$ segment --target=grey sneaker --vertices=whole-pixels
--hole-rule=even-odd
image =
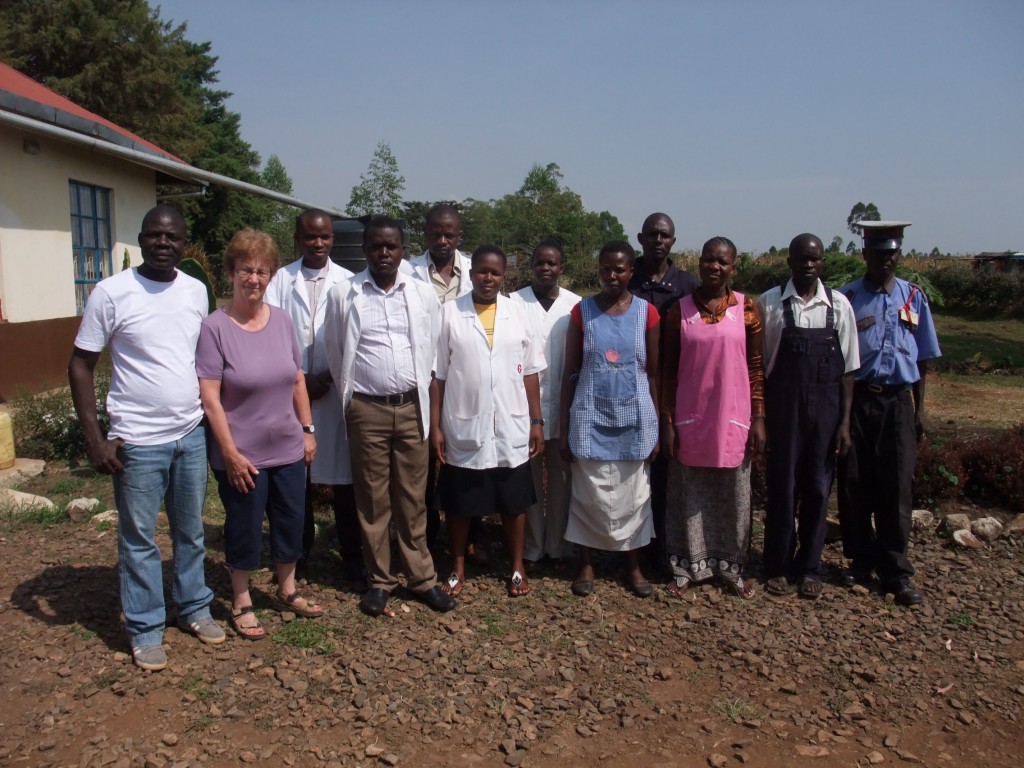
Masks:
[[[205,617],[189,623],[179,622],[179,628],[195,636],[203,643],[214,645],[224,642],[226,638],[226,633],[211,617]]]
[[[156,671],[163,670],[167,665],[167,657],[162,645],[151,645],[147,646],[136,646],[132,648],[132,655],[134,663],[141,669],[148,671]]]

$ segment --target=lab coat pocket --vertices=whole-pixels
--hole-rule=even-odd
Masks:
[[[446,415],[443,425],[443,429],[446,442],[452,449],[462,452],[474,452],[480,450],[484,443],[484,425],[485,419],[480,414],[465,417],[454,415]]]
[[[510,412],[505,420],[499,420],[499,424],[502,428],[497,435],[499,439],[504,439],[514,448],[521,448],[529,444],[530,422],[529,412],[517,413]]]

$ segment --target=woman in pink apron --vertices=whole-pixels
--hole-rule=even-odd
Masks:
[[[750,456],[764,449],[764,372],[762,356],[761,324],[754,299],[732,291],[727,284],[735,268],[736,246],[725,237],[715,237],[704,244],[699,263],[701,285],[669,310],[664,333],[661,403],[661,444],[670,461],[669,499],[675,500],[666,511],[666,549],[674,579],[667,590],[680,597],[692,584],[717,577],[731,591],[743,598],[753,597],[753,585],[742,578],[750,537]]]

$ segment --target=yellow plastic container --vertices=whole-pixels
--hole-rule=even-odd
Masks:
[[[9,413],[3,410],[0,414],[0,469],[6,469],[12,467],[15,463],[15,453],[12,421]]]

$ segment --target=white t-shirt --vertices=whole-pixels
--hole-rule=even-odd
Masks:
[[[86,351],[99,352],[109,343],[113,370],[107,405],[111,426],[108,437],[121,439],[133,445],[158,445],[179,439],[194,429],[203,416],[195,367],[195,350],[202,322],[207,313],[208,301],[205,286],[180,271],[172,282],[157,282],[141,276],[136,269],[123,271],[98,283],[90,294],[74,346]]]

